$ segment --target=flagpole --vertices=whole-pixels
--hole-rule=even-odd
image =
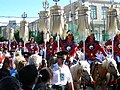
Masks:
[[[60,51],[60,47],[59,43],[60,37],[60,32],[56,32],[56,38],[58,50],[56,51],[59,52]],[[56,3],[54,4],[57,5],[57,3],[61,0],[52,0]],[[58,15],[59,15],[59,14],[58,13]],[[60,13],[60,15],[61,15],[61,14]],[[53,32],[54,32],[54,31],[53,30]]]

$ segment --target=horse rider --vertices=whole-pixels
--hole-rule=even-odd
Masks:
[[[73,81],[71,73],[69,67],[67,65],[66,66],[64,62],[66,58],[66,56],[68,52],[62,51],[61,51],[57,53],[57,63],[54,64],[52,69],[53,73],[53,78],[51,82],[52,84],[52,88],[55,90],[74,90],[73,83]]]
[[[68,29],[67,35],[65,40],[61,40],[60,43],[61,50],[64,51],[68,52],[66,62],[69,66],[72,61],[70,61],[70,58],[74,57],[74,56],[76,53],[78,49],[77,46],[78,45],[76,41],[74,39],[73,33],[69,30]]]
[[[117,32],[117,33],[114,38],[113,43],[113,45],[114,57],[117,63],[120,63],[120,32]],[[107,47],[107,51],[110,51],[112,55],[112,40],[110,40],[106,42],[105,45],[106,47],[110,46],[109,47],[108,49]]]
[[[29,52],[30,54],[31,55],[37,53],[39,53],[39,49],[38,45],[35,41],[33,37],[31,37],[29,42],[25,44],[26,49],[25,52]]]
[[[95,37],[93,33],[91,34],[86,38],[85,43],[85,59],[89,61],[88,62],[91,64],[93,62],[95,62],[93,61],[97,59],[98,62],[102,62],[100,60],[96,58],[96,55],[99,49],[100,53],[101,51],[103,55],[106,56],[107,56],[107,55],[103,48],[99,42],[100,41],[95,40]]]
[[[114,42],[113,40],[114,44],[114,54],[115,60],[118,62],[116,63],[120,63],[120,32],[118,32],[114,38]]]
[[[105,42],[105,50],[108,56],[111,56],[112,54],[112,40],[111,39]]]

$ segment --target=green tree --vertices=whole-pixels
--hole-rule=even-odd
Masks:
[[[0,34],[0,42],[3,42],[4,41],[4,37]]]
[[[14,36],[17,42],[21,41],[20,40],[19,33],[18,29],[14,34]]]
[[[35,38],[35,39],[38,44],[42,44],[44,42],[43,39],[43,32],[38,32],[36,37]]]

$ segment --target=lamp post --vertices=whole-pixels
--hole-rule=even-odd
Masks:
[[[25,12],[20,16],[23,18],[24,21],[26,17],[27,19],[27,14]]]
[[[60,40],[60,32],[57,32],[56,40],[57,39],[57,45],[58,45],[58,53],[60,49],[60,46],[59,46],[59,40]],[[60,0],[53,0],[55,2],[55,6],[56,8],[54,9],[56,11],[56,10],[59,6],[57,6],[57,4]],[[62,12],[59,12],[58,16]],[[57,7],[56,6],[57,6]],[[57,12],[58,12],[58,11]]]
[[[26,38],[28,37],[25,36],[26,32],[25,34],[26,30],[25,32],[25,26],[26,22],[25,18],[27,18],[27,14],[25,12],[20,16],[24,19],[20,22],[21,31],[22,32],[18,34],[21,34],[20,37],[24,42],[24,45],[23,50],[25,50],[25,44],[27,39]],[[24,32],[24,33],[23,34],[23,32]],[[19,42],[19,44],[20,44],[20,43]]]
[[[61,0],[53,0],[57,6],[57,2]]]
[[[44,10],[45,8],[45,12],[49,7],[49,4],[47,0],[46,0],[42,3],[43,5]]]
[[[44,10],[45,11],[39,11],[41,12],[37,14],[39,14],[40,21],[40,25],[41,23],[40,27],[43,32],[44,48],[44,59],[46,59],[46,45],[47,39],[48,25],[48,16],[49,18],[47,9],[49,8],[49,4],[47,0],[44,0],[46,1],[42,2]],[[46,24],[47,21],[47,26]]]

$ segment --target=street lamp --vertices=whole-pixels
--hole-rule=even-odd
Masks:
[[[27,19],[27,14],[25,12],[20,16],[23,18],[24,21],[26,17]]]
[[[47,0],[42,3],[43,5],[43,9],[44,7],[45,11],[49,8],[49,4]]]
[[[53,0],[57,6],[57,2],[61,1],[59,0]]]

